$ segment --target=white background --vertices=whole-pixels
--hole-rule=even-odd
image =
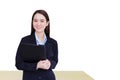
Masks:
[[[120,4],[119,0],[1,0],[0,3],[0,70],[17,70],[15,67],[15,57],[17,48],[20,41],[22,37],[30,34],[31,28],[31,18],[34,11],[38,9],[43,9],[47,11],[49,15],[50,19],[51,27],[51,37],[57,40],[58,41],[59,49],[59,62],[55,70],[71,70],[84,71],[96,80],[119,80],[120,78],[119,76],[120,72],[120,55],[119,57],[120,51]]]

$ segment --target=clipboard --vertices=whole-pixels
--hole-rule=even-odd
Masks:
[[[41,60],[45,60],[46,58],[46,53],[45,46],[43,45],[27,44],[29,43],[22,43],[21,45],[20,43],[19,49],[18,49],[20,53],[21,58],[22,56],[23,61],[32,63],[37,62]]]

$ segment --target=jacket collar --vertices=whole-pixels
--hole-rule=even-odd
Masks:
[[[34,34],[33,33],[30,37],[32,38],[30,38],[31,40],[30,41],[31,43],[36,45],[37,43],[36,44],[36,39]],[[50,38],[46,36],[47,37],[47,41],[46,41],[45,45],[50,43]]]

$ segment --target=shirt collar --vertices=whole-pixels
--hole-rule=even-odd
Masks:
[[[44,33],[44,40],[42,41],[41,42],[36,33],[35,34],[36,44],[39,45],[44,45],[46,43],[47,39],[46,35]]]

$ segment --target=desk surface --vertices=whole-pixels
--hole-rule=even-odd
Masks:
[[[83,71],[54,71],[54,72],[56,76],[56,80],[95,80]],[[0,71],[0,80],[22,80],[22,71]]]
[[[84,72],[82,71],[59,71],[55,72],[55,73],[57,80],[94,80],[94,79]]]

